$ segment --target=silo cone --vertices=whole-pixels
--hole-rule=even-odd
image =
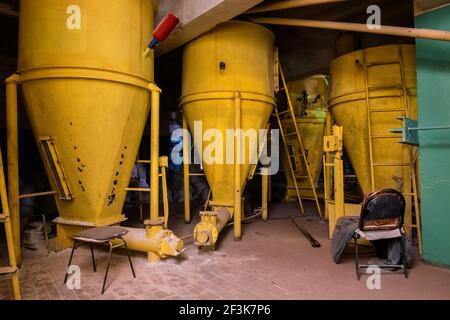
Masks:
[[[201,216],[201,221],[194,229],[194,240],[198,246],[214,246],[219,233],[232,217],[239,220],[240,216],[234,214],[236,210],[241,216],[240,198],[245,187],[248,175],[252,165],[249,160],[252,156],[256,156],[257,148],[250,148],[247,139],[245,164],[238,165],[240,178],[236,179],[236,172],[234,164],[226,164],[226,145],[234,142],[226,140],[226,129],[256,130],[259,135],[259,129],[266,129],[274,104],[274,75],[275,71],[274,56],[275,51],[273,34],[265,28],[258,25],[245,22],[232,21],[220,25],[208,33],[187,45],[184,52],[183,63],[183,83],[181,105],[197,150],[202,150],[204,155],[214,142],[221,146],[221,141],[202,141],[202,136],[196,136],[195,123],[201,123],[203,135],[210,129],[218,130],[223,137],[224,150],[215,154],[220,159],[215,163],[208,163],[203,157],[203,165],[212,194],[211,206],[214,212],[204,212]],[[240,238],[240,224],[235,226],[235,239]]]
[[[389,130],[403,127],[403,123],[398,118],[402,116],[406,116],[412,119],[417,119],[416,62],[414,45],[390,45],[353,52],[342,56],[334,60],[330,65],[331,80],[330,109],[337,124],[344,127],[344,146],[357,176],[358,181],[364,193],[384,188],[392,188],[409,193],[411,189],[410,177],[411,150],[409,146],[398,143],[401,138],[398,134],[391,133]],[[372,140],[373,165],[374,177],[373,182],[371,176],[370,139]],[[367,85],[365,75],[367,67]],[[369,136],[369,124],[371,131]]]
[[[322,162],[323,150],[322,146],[325,129],[328,97],[328,80],[327,76],[321,75],[317,75],[291,82],[288,85],[291,98],[295,110],[297,125],[301,135],[307,159],[309,164],[313,182],[315,187],[317,185],[322,167]],[[298,143],[296,136],[285,136],[286,140],[290,148],[294,149],[297,156],[293,165],[295,175],[298,176],[297,183],[301,198],[307,198],[314,199],[314,195],[311,188],[306,169],[305,164],[301,156],[301,149]],[[287,182],[287,193],[285,199],[286,202],[296,201],[297,196],[293,179],[285,152],[281,152],[281,156]],[[293,122],[290,117],[281,120],[286,132],[291,132],[295,130]]]
[[[154,85],[153,52],[145,56],[143,52],[152,36],[153,18],[152,0],[80,0],[73,2],[58,0],[22,0],[20,6],[19,74],[27,113],[50,181],[57,194],[55,198],[60,216],[56,221],[58,226],[57,244],[60,249],[71,245],[70,237],[76,232],[89,227],[119,224],[125,220],[122,210],[128,185],[149,111],[150,92],[160,90]],[[159,105],[152,100],[152,108],[159,111]]]

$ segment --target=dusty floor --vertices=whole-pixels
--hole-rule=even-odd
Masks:
[[[330,242],[327,236],[327,225],[319,223],[315,218],[297,218],[298,222],[309,230],[322,243],[322,248],[312,248],[287,216],[297,213],[293,205],[279,204],[271,207],[271,220],[267,223],[257,220],[243,226],[244,236],[241,242],[233,242],[232,227],[225,230],[215,252],[200,253],[190,240],[186,240],[186,251],[180,257],[167,260],[158,264],[148,264],[144,254],[132,253],[137,276],[133,280],[126,256],[120,250],[114,255],[106,293],[100,294],[107,256],[107,252],[100,248],[96,250],[98,273],[92,271],[90,252],[82,247],[76,253],[73,263],[80,266],[82,273],[81,290],[70,290],[62,283],[70,250],[54,253],[43,248],[37,251],[24,250],[21,277],[23,299],[240,299],[450,299],[450,271],[426,265],[416,259],[408,280],[399,275],[382,275],[381,290],[369,290],[366,285],[367,276],[363,276],[361,281],[356,281],[353,256],[346,256],[341,264],[337,265],[332,262],[330,255]],[[172,219],[173,228],[180,237],[190,234],[194,225],[183,225],[180,215]],[[3,277],[0,281],[0,299],[10,299],[9,280]]]

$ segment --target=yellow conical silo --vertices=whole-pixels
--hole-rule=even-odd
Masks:
[[[202,132],[207,135],[208,130],[215,129],[225,138],[227,129],[257,130],[266,128],[275,102],[274,93],[275,77],[274,36],[268,29],[252,23],[233,21],[221,24],[211,31],[187,45],[184,51],[183,64],[183,83],[181,105],[197,150],[207,150],[214,141],[204,141],[201,136],[196,136],[195,127],[201,123]],[[247,146],[245,163],[238,166],[240,177],[235,180],[236,172],[234,164],[226,164],[226,150],[215,155],[221,160],[214,163],[203,160],[203,165],[212,193],[211,205],[215,212],[204,213],[194,232],[196,243],[202,245],[212,245],[216,242],[218,234],[226,223],[232,218],[245,186],[252,165],[249,160],[258,151]],[[240,232],[235,230],[235,237],[240,237]],[[235,182],[239,180],[237,192]],[[226,145],[231,142],[224,139]],[[239,216],[241,211],[238,207]]]
[[[302,140],[314,184],[316,186],[321,173],[323,152],[322,143],[325,130],[328,96],[328,77],[323,75],[316,75],[288,83],[289,92],[295,111],[297,124]],[[302,152],[297,140],[297,136],[285,136],[285,138],[292,155],[298,155],[291,159],[293,166],[294,172],[297,178],[297,183],[301,197],[314,199],[314,195],[312,191],[304,161],[301,156]],[[290,171],[287,156],[284,151],[281,154],[282,162],[287,181],[287,193],[284,201],[295,201],[297,196],[292,175]],[[292,132],[295,130],[293,122],[289,116],[285,119],[281,119],[282,124],[286,131]]]
[[[57,193],[55,197],[60,216],[57,220],[58,226],[58,247],[70,246],[70,236],[82,228],[117,224],[125,220],[122,209],[132,170],[150,108],[150,93],[160,92],[154,83],[154,52],[144,55],[144,51],[152,37],[153,23],[153,11],[152,0],[79,0],[71,2],[60,0],[21,0],[20,11],[19,52],[17,78],[22,87],[26,110],[52,187]],[[152,111],[159,112],[158,97],[152,93]],[[159,147],[155,145],[152,161],[157,164]],[[181,251],[182,243],[177,242],[175,247]]]
[[[411,147],[397,142],[402,138],[397,134],[392,133],[388,130],[403,127],[402,121],[398,119],[402,116],[417,120],[416,59],[414,45],[388,45],[354,52],[341,56],[332,62],[330,68],[331,80],[330,109],[337,124],[344,127],[344,140],[345,148],[363,192],[368,192],[383,188],[393,188],[409,194],[411,189]]]

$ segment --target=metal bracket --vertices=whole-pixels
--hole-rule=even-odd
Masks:
[[[419,146],[419,142],[418,131],[423,131],[446,130],[450,130],[450,125],[442,126],[422,127],[418,127],[418,122],[404,116],[397,119],[404,121],[404,127],[400,129],[392,129],[388,131],[395,133],[402,133],[402,140],[398,142],[411,145]]]
[[[418,121],[403,116],[397,119],[403,121],[403,128],[392,129],[388,132],[395,133],[401,133],[402,135],[402,139],[397,142],[404,144],[416,146],[419,146],[418,127]]]

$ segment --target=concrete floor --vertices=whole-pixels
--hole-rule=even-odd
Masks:
[[[381,277],[381,290],[369,290],[366,285],[367,275],[356,281],[353,256],[346,256],[339,266],[333,263],[330,254],[330,242],[327,236],[327,225],[319,223],[315,217],[296,219],[299,223],[307,228],[322,244],[322,248],[312,248],[287,216],[297,214],[293,204],[278,204],[271,207],[271,220],[267,223],[257,220],[243,226],[244,236],[241,242],[233,242],[232,227],[224,231],[216,251],[208,253],[199,252],[190,239],[186,240],[186,251],[179,258],[172,258],[157,264],[148,264],[144,254],[132,253],[137,277],[133,279],[126,257],[120,250],[113,258],[106,294],[100,294],[107,256],[107,252],[100,248],[96,249],[97,273],[93,273],[89,250],[81,248],[77,251],[73,263],[81,266],[81,290],[70,290],[62,283],[70,250],[54,253],[44,248],[34,251],[24,249],[21,276],[23,299],[215,299],[394,299],[450,299],[450,270],[425,265],[416,258],[408,280],[401,275],[386,274]],[[179,215],[172,218],[172,227],[180,237],[190,234],[194,225],[184,225]],[[9,280],[3,277],[0,281],[0,299],[10,299]]]

